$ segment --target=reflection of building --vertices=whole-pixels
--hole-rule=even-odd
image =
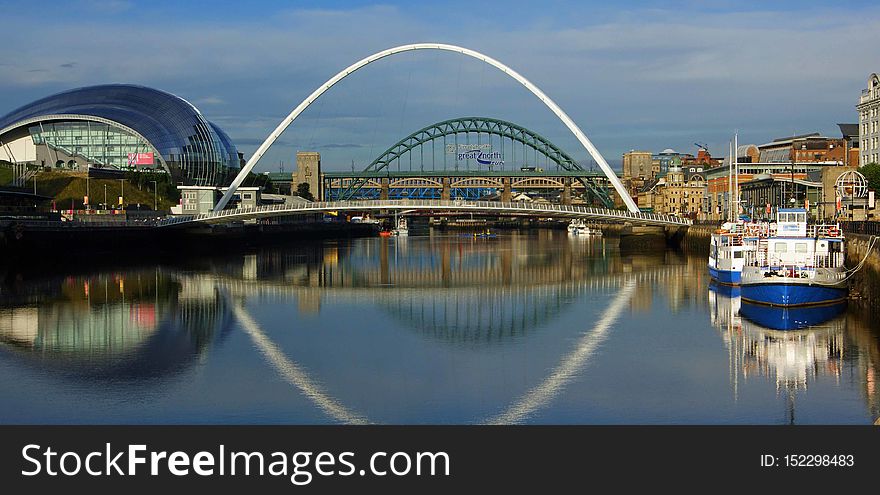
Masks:
[[[214,286],[200,285],[157,272],[111,273],[87,277],[70,277],[39,286],[39,290],[25,286],[5,294],[0,309],[0,356],[15,355],[40,361],[44,365],[70,372],[79,377],[117,382],[121,379],[154,382],[158,376],[177,374],[196,358],[213,338],[227,327],[230,315]]]
[[[857,108],[859,114],[860,166],[870,163],[880,163],[880,78],[876,73],[872,73],[868,79],[867,88],[862,90]]]
[[[847,333],[852,344],[858,352],[854,354],[855,365],[854,371],[863,393],[870,412],[870,419],[877,420],[880,416],[880,341],[877,337],[876,327],[870,325],[874,320],[869,308],[861,308],[861,311],[851,311],[846,318]]]
[[[63,169],[85,169],[89,167],[124,169],[159,168],[171,173],[175,181],[198,185],[218,185],[224,183],[229,175],[239,168],[239,154],[228,136],[218,127],[205,119],[193,105],[178,96],[142,86],[115,84],[74,89],[40,99],[15,110],[0,118],[0,160],[16,163]]]

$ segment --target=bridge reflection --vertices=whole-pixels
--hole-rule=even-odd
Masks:
[[[411,340],[429,348],[504,346],[512,350],[538,336],[562,325],[575,325],[574,337],[542,366],[541,374],[471,419],[491,423],[516,423],[528,420],[553,403],[601,351],[625,313],[656,313],[655,304],[665,304],[673,314],[708,305],[710,322],[718,330],[727,347],[734,396],[743,380],[765,379],[789,399],[787,412],[794,422],[795,395],[823,377],[852,382],[861,389],[873,417],[877,417],[880,398],[877,388],[880,345],[868,319],[851,312],[833,319],[819,329],[783,331],[767,328],[741,317],[739,299],[732,293],[708,290],[704,259],[671,252],[621,257],[612,240],[569,239],[562,233],[547,231],[536,236],[477,240],[452,236],[403,239],[363,239],[350,243],[329,243],[189,261],[177,267],[104,271],[97,274],[6,283],[0,289],[0,360],[48,370],[45,375],[104,385],[150,385],[178,376],[212,354],[232,329],[239,329],[250,341],[234,351],[252,355],[291,387],[294,394],[308,398],[324,416],[340,423],[365,423],[383,418],[361,400],[341,391],[347,379],[314,372],[313,363],[273,327],[263,328],[281,312],[292,319],[322,312],[338,312],[340,307],[354,308],[347,316],[357,326],[357,310],[378,309],[380,319],[420,337]],[[588,320],[552,324],[576,304],[596,304],[598,308]],[[273,319],[260,314],[268,300],[277,305]]]
[[[564,313],[563,309],[593,292],[600,298],[618,292],[625,280],[635,280],[636,288],[630,304],[636,309],[650,307],[656,286],[666,286],[670,304],[678,304],[681,297],[697,291],[683,287],[692,283],[688,271],[695,269],[686,257],[670,253],[624,257],[610,255],[618,249],[613,242],[601,239],[568,238],[564,232],[543,231],[537,237],[513,236],[495,240],[479,240],[449,236],[406,239],[364,239],[355,247],[349,244],[330,244],[296,252],[274,251],[244,257],[240,262],[213,266],[206,276],[233,296],[247,298],[269,297],[295,299],[301,313],[319,313],[325,304],[378,307],[406,328],[429,337],[450,342],[488,343],[516,339],[548,324]]]

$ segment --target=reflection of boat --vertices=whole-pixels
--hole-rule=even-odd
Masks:
[[[741,288],[711,284],[709,294],[709,307],[713,326],[717,328],[729,351],[731,378],[734,394],[738,394],[739,377],[762,376],[775,381],[778,390],[787,390],[787,414],[789,423],[795,424],[795,391],[806,388],[809,382],[822,375],[839,377],[843,366],[845,317],[841,316],[845,303],[821,306],[787,308],[750,304],[740,299]]]
[[[742,298],[747,301],[777,306],[800,306],[832,303],[845,300],[847,293],[843,234],[837,225],[807,225],[807,210],[799,208],[784,209],[780,208],[777,214],[777,223],[769,227],[769,235],[765,238],[758,238],[756,250],[746,251],[746,259],[742,274]]]
[[[784,330],[803,329],[819,325],[834,318],[843,312],[848,304],[844,301],[835,304],[801,307],[784,307],[755,304],[744,301],[740,308],[740,314],[752,322],[769,329]]]
[[[741,303],[740,294],[740,288],[737,286],[725,285],[712,281],[709,286],[709,291],[708,295],[709,299],[710,317],[712,324],[719,329],[732,330],[737,332],[741,329],[741,325],[739,311]]]
[[[585,223],[583,219],[572,219],[567,228],[569,235],[576,236],[601,236],[602,233],[601,229],[595,228],[591,228]]]

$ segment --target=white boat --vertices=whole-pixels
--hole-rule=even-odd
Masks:
[[[601,229],[595,228],[591,228],[581,219],[572,219],[567,228],[569,235],[576,236],[601,236],[602,233]]]
[[[408,225],[405,217],[400,217],[397,222],[397,226],[396,229],[392,230],[392,235],[401,236],[408,236]]]
[[[767,228],[766,224],[749,223],[742,221],[723,223],[721,227],[711,234],[708,261],[708,268],[711,278],[719,283],[729,285],[740,285],[746,252],[755,249],[758,237],[767,236]]]
[[[808,225],[806,210],[801,208],[779,208],[775,225],[770,223],[768,235],[757,239],[755,249],[747,252],[741,280],[741,293],[743,301],[774,306],[803,306],[829,304],[844,301],[847,296],[847,273],[845,267],[845,239],[838,225],[828,225],[822,224]]]

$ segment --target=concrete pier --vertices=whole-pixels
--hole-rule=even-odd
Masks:
[[[658,249],[665,249],[667,245],[665,228],[662,226],[642,226],[629,224],[625,224],[620,232],[620,249],[632,251],[648,251]]]

